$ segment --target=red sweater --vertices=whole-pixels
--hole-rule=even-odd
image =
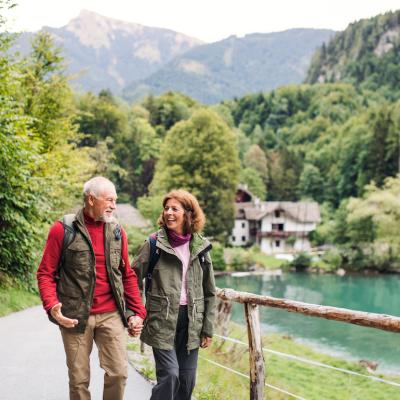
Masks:
[[[89,233],[92,243],[96,261],[96,279],[91,314],[97,314],[118,310],[114,299],[109,281],[105,263],[104,246],[104,222],[96,221],[85,215],[85,225]],[[60,258],[64,234],[64,230],[62,222],[58,221],[53,224],[50,230],[44,250],[42,259],[37,272],[38,285],[44,308],[47,312],[55,305],[59,302],[56,292],[56,284],[54,277],[58,264]],[[124,291],[127,308],[131,309],[134,313],[144,319],[146,315],[146,311],[143,305],[138,287],[136,275],[130,266],[128,254],[127,238],[125,231],[121,228],[122,236],[123,282]]]

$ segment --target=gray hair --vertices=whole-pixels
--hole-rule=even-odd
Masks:
[[[85,183],[83,188],[83,192],[84,198],[86,198],[90,195],[94,195],[95,197],[99,197],[103,192],[106,189],[112,188],[115,192],[115,186],[110,180],[106,178],[101,176],[97,176],[92,178]]]

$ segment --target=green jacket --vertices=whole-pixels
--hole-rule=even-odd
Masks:
[[[73,223],[75,228],[76,234],[75,238],[65,251],[65,258],[64,265],[59,272],[59,279],[57,285],[57,295],[59,300],[62,304],[62,312],[66,317],[78,319],[79,323],[76,327],[69,329],[82,334],[85,330],[91,309],[96,278],[95,261],[95,256],[90,237],[84,223],[83,209],[77,213]],[[116,222],[106,223],[104,227],[104,241],[105,249],[106,267],[113,295],[116,301],[117,307],[125,326],[127,326],[127,317],[134,315],[133,311],[125,309],[124,291],[122,279],[122,274],[119,268],[121,261],[121,235],[116,235],[114,230],[118,227]],[[52,322],[56,322],[49,313],[49,317]]]
[[[165,350],[173,349],[178,315],[182,281],[182,263],[169,243],[165,229],[158,230],[156,246],[161,250],[159,259],[153,270],[151,288],[146,299],[147,316],[141,336],[141,340],[152,347]],[[207,249],[211,248],[210,242],[199,234],[194,233],[190,243],[190,261],[187,273],[187,292],[189,321],[187,350],[191,350],[199,347],[202,335],[212,337],[213,333],[213,325],[216,303],[214,278],[212,264],[209,252],[206,253],[206,268],[202,269],[198,255]],[[139,287],[143,289],[143,280],[146,276],[150,257],[150,244],[147,239],[134,261],[134,268],[139,280]]]

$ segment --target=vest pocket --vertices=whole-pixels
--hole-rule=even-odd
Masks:
[[[68,268],[81,269],[89,269],[91,264],[91,254],[90,250],[86,249],[82,250],[83,249],[76,249],[68,248],[66,252],[66,264]]]
[[[58,294],[59,299],[62,304],[62,310],[61,310],[64,316],[71,318],[77,318],[81,307],[82,302],[82,298],[79,296],[74,296],[66,295],[59,293]]]

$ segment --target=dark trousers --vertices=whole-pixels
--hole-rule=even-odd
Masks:
[[[152,391],[152,395],[150,400],[190,400],[195,384],[198,355],[198,348],[188,352],[187,348],[188,332],[188,311],[187,306],[180,306],[175,337],[175,347],[171,350],[164,350],[153,348],[153,352],[156,365],[157,384]]]

